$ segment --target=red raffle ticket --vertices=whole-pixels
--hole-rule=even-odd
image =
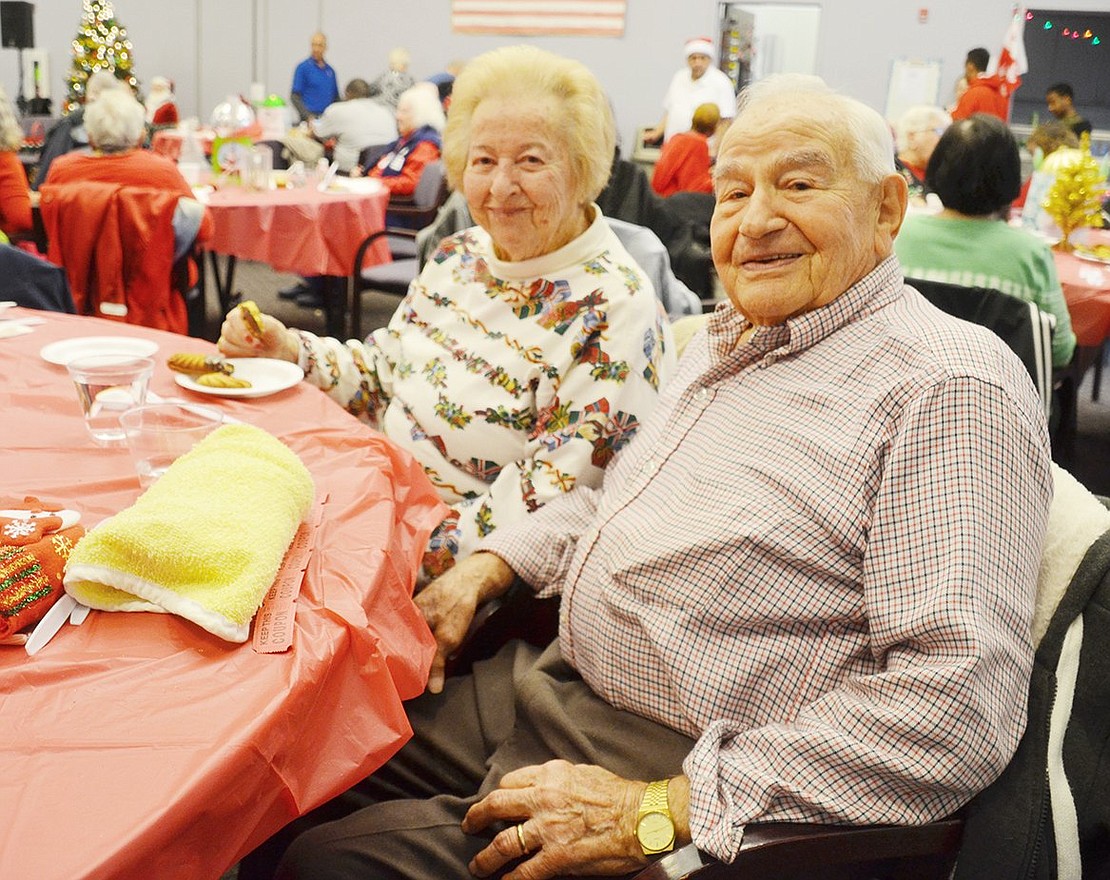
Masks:
[[[301,523],[285,555],[274,582],[264,598],[261,606],[255,617],[252,643],[255,651],[261,653],[279,653],[288,650],[292,644],[297,599],[315,540],[316,531],[323,517],[324,504],[328,501],[326,497],[317,502],[306,521]]]

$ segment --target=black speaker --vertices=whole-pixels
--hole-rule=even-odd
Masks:
[[[3,0],[0,4],[0,41],[3,47],[22,49],[27,48],[34,48],[33,25],[33,15],[34,5],[29,2],[10,2],[10,0]]]

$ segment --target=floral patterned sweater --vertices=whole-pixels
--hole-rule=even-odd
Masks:
[[[387,325],[363,341],[322,338],[301,330],[301,364],[308,380],[416,456],[452,512],[432,536],[425,559],[425,576],[435,576],[472,551],[483,536],[577,485],[599,486],[606,463],[625,445],[656,403],[658,389],[673,371],[674,356],[669,327],[650,283],[596,210],[594,221],[581,236],[549,255],[514,263],[496,259],[488,233],[477,226],[444,239]]]

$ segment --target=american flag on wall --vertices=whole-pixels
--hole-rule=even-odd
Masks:
[[[452,0],[452,27],[455,32],[483,34],[600,36],[623,37],[627,0]]]

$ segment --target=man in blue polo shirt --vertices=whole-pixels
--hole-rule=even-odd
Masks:
[[[291,92],[292,102],[303,120],[319,116],[327,106],[339,98],[336,73],[332,67],[324,61],[324,56],[327,46],[327,40],[323,33],[317,31],[311,38],[311,56],[300,63],[295,70]]]

